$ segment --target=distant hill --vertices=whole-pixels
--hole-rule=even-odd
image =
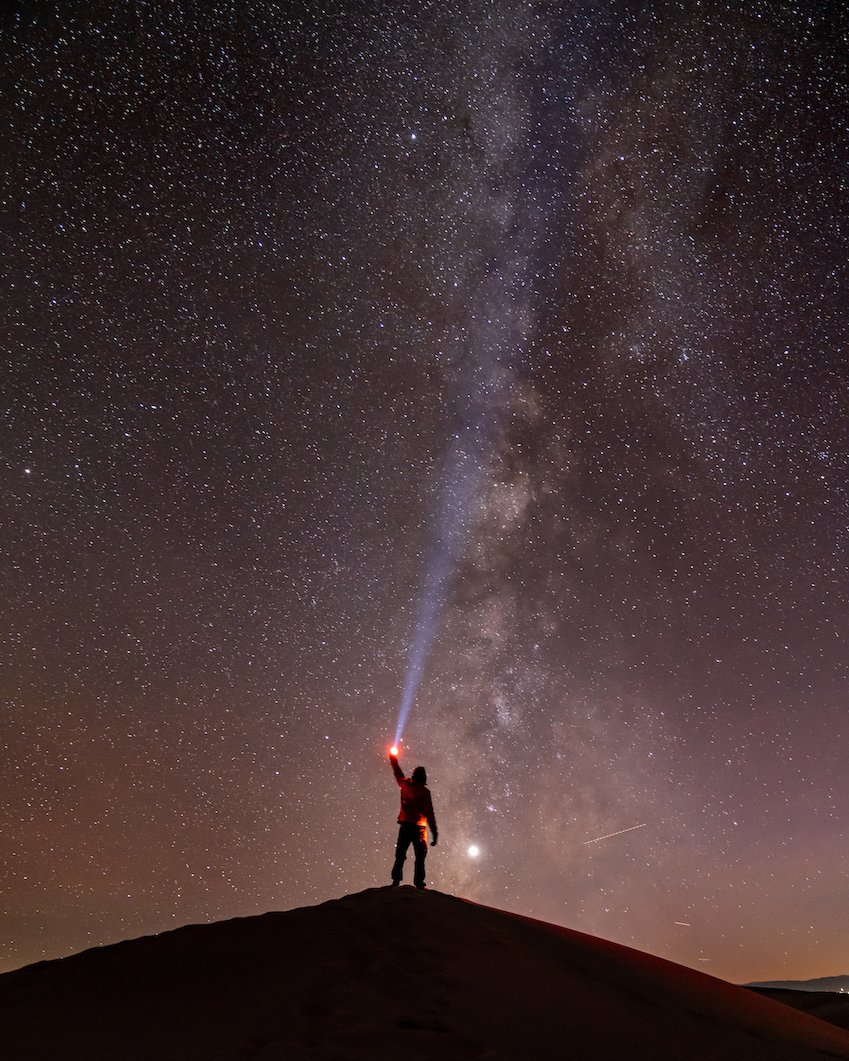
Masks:
[[[801,981],[772,981],[751,983],[746,986],[753,988],[782,989],[800,991],[849,993],[849,975],[839,975],[830,977],[824,977]]]
[[[315,907],[180,929],[38,964],[0,976],[0,1022],[4,1057],[33,1061],[235,1061],[471,1061],[561,1061],[811,1061],[824,1055],[849,1059],[849,1033],[743,988],[619,945],[438,893],[404,887],[373,889]]]
[[[760,995],[793,1007],[849,1031],[849,976],[834,976],[802,981],[777,981],[751,984],[747,986]]]

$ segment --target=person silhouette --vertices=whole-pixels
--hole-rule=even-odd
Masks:
[[[401,805],[398,820],[399,830],[394,863],[391,873],[392,885],[396,887],[401,883],[404,864],[409,846],[413,845],[415,858],[414,867],[414,886],[421,890],[425,890],[425,861],[427,853],[427,829],[429,825],[432,835],[431,846],[437,846],[438,834],[431,794],[426,786],[427,778],[424,766],[415,767],[411,778],[406,778],[399,764],[397,755],[390,751],[389,756],[395,778],[401,790]]]

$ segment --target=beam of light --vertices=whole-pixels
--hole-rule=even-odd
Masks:
[[[539,22],[527,23],[521,15],[513,23],[506,48],[502,31],[481,45],[495,75],[491,83],[476,79],[470,110],[489,146],[474,164],[473,173],[464,173],[456,190],[466,192],[471,176],[483,192],[472,213],[476,249],[463,254],[459,285],[463,293],[463,315],[440,351],[447,411],[452,430],[443,466],[434,524],[412,630],[396,728],[396,743],[400,739],[423,677],[428,657],[477,513],[477,506],[495,455],[499,427],[506,418],[514,390],[516,364],[528,342],[534,325],[532,306],[538,238],[543,222],[543,195],[532,192],[548,172],[546,165],[529,171],[527,147],[537,101],[516,69],[514,47],[533,55],[538,37]]]
[[[462,431],[454,435],[446,466],[438,514],[433,554],[426,572],[409,652],[395,735],[395,744],[399,743],[423,673],[425,665],[451,586],[453,575],[467,540],[472,508],[477,495],[483,472],[484,445],[486,440],[486,410],[479,407],[470,421],[465,424]]]
[[[454,428],[445,460],[429,558],[412,634],[394,741],[399,744],[458,568],[473,528],[482,489],[491,466],[497,432],[505,416],[513,384],[515,363],[527,340],[530,323],[525,282],[530,263],[525,253],[512,248],[478,287],[474,315],[479,327],[479,346],[464,351],[454,372]]]
[[[596,838],[584,842],[585,845],[597,843],[607,839],[645,827],[649,823],[643,823]]]

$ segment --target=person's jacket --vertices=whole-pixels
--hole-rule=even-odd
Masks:
[[[420,826],[428,825],[435,840],[438,834],[431,794],[426,785],[413,783],[411,779],[405,777],[396,758],[390,758],[394,775],[401,791],[401,806],[398,820],[399,824],[410,824]]]

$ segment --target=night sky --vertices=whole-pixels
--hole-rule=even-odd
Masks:
[[[404,734],[402,767],[427,766],[441,836],[427,864],[432,887],[616,940],[735,981],[849,973],[849,721],[849,468],[847,10],[844,4],[493,0],[95,2],[14,4],[0,16],[2,483],[0,970],[179,925],[307,905],[389,882],[399,794],[385,757],[418,645],[422,665]]]

